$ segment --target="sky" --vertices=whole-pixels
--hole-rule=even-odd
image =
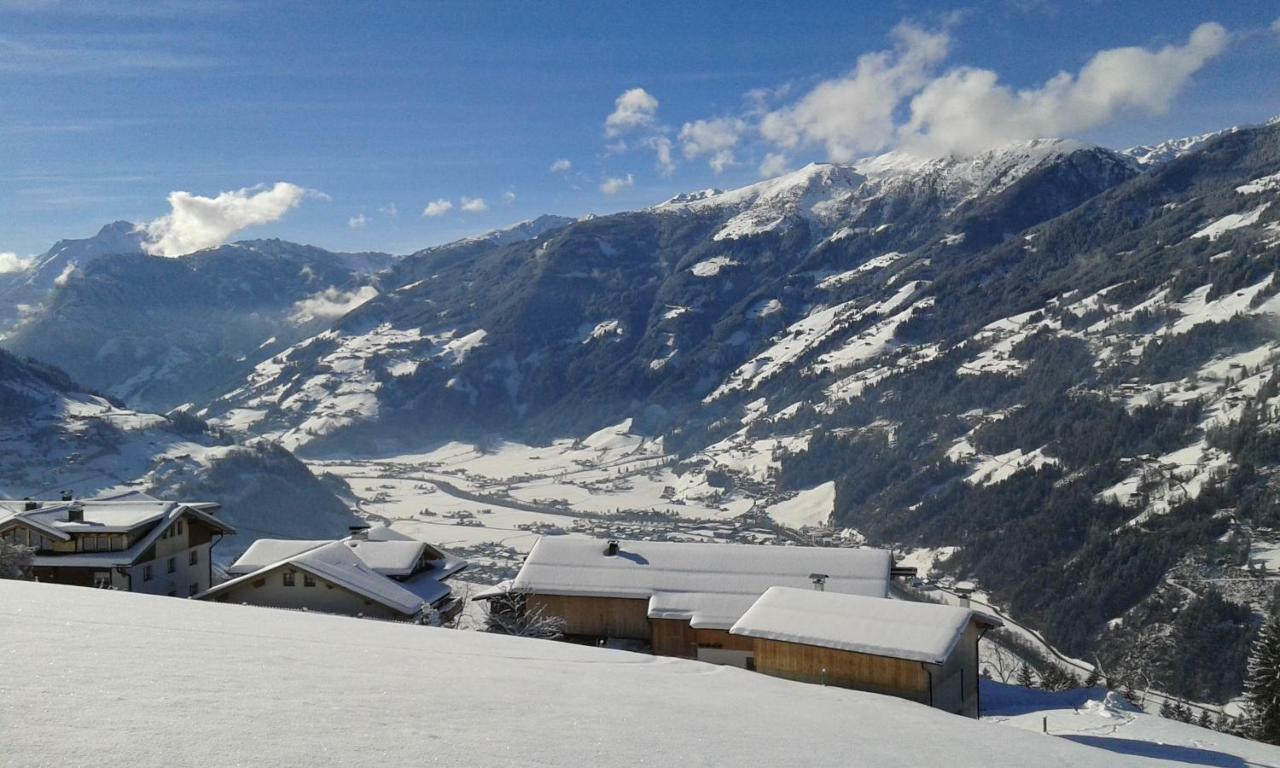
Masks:
[[[546,213],[576,216],[640,208],[692,189],[736,187],[816,161],[843,162],[893,149],[931,155],[972,153],[1010,141],[1057,134],[1118,148],[1271,119],[1280,113],[1280,2],[993,0],[989,2],[556,2],[324,2],[0,0],[0,250],[0,272],[68,237],[86,237],[111,220],[124,219],[146,226],[153,252],[170,257],[232,239],[279,237],[338,250],[409,252]]]

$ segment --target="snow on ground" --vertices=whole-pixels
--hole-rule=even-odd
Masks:
[[[835,496],[835,484],[831,480],[813,488],[801,491],[791,498],[769,506],[766,511],[771,518],[780,524],[791,528],[820,527],[828,525],[834,512]]]
[[[1048,692],[981,680],[980,689],[984,720],[1043,734],[1114,753],[1116,757],[1145,758],[1164,765],[1253,767],[1280,765],[1280,749],[1270,746],[1138,711],[1114,693],[1101,689],[1083,689],[1061,692]]]
[[[871,317],[890,315],[908,302],[925,282],[912,280],[887,299],[859,308],[857,300],[815,309],[804,318],[792,324],[773,339],[773,343],[758,355],[740,366],[721,384],[703,400],[708,403],[735,390],[750,391],[798,361],[807,353],[849,325]],[[908,319],[915,309],[927,306],[932,298],[926,297],[849,340],[845,346],[818,359],[818,367],[822,370],[848,366],[878,355],[887,348],[897,327]]]
[[[22,723],[22,737],[2,753],[8,766],[172,766],[175,760],[215,768],[234,765],[381,766],[420,764],[506,766],[778,765],[803,766],[869,765],[1005,768],[1122,768],[1161,764],[1133,756],[1136,744],[1123,740],[1052,738],[1015,728],[941,713],[925,706],[874,694],[787,681],[730,667],[545,641],[305,613],[35,583],[0,581],[0,655],[25,660],[8,666],[0,722]],[[1211,734],[1212,745],[1179,752],[1183,760],[1215,765],[1205,759],[1229,753],[1262,765],[1274,764],[1278,750]],[[1157,724],[1163,741],[1172,745],[1194,730],[1168,721]],[[117,662],[146,648],[146,675]],[[1143,732],[1129,724],[1123,736]]]
[[[1266,176],[1260,177],[1243,185],[1238,186],[1235,191],[1240,194],[1248,195],[1257,194],[1265,191],[1280,189],[1280,173],[1275,173]]]
[[[1224,234],[1230,231],[1255,224],[1272,203],[1268,202],[1250,211],[1226,215],[1210,223],[1190,236],[1194,238],[1207,238],[1212,241],[1216,240]]]
[[[921,578],[927,578],[937,563],[950,557],[959,549],[955,547],[941,547],[939,548],[917,548],[896,555],[895,564],[900,566],[917,568],[917,575]]]
[[[1057,459],[1043,454],[1043,446],[1025,454],[1021,449],[1015,449],[1009,452],[994,456],[978,456],[976,466],[964,480],[973,485],[992,485],[1007,479],[1018,472],[1026,470],[1037,470],[1045,466],[1055,465],[1059,463]]]
[[[1131,526],[1139,525],[1154,516],[1165,513],[1178,504],[1198,497],[1208,483],[1217,476],[1226,472],[1232,465],[1228,454],[1209,446],[1202,437],[1195,443],[1156,458],[1136,461],[1133,473],[1123,481],[1101,492],[1099,498],[1113,500],[1122,504],[1135,504],[1145,499],[1145,505],[1140,514],[1124,525]]]
[[[1056,330],[1061,328],[1061,321],[1045,317],[1044,311],[1036,310],[1000,319],[987,325],[972,337],[973,342],[986,348],[976,357],[960,366],[956,372],[961,375],[975,375],[987,373],[1017,374],[1025,368],[1025,363],[1013,357],[1013,351],[1016,346],[1042,329]]]
[[[1251,303],[1259,293],[1271,286],[1274,278],[1270,274],[1266,278],[1250,286],[1212,300],[1207,298],[1212,285],[1204,285],[1189,294],[1174,307],[1183,316],[1163,332],[1175,335],[1184,333],[1203,323],[1219,323],[1227,321],[1240,314],[1257,314],[1269,310],[1266,306],[1251,309]]]
[[[817,283],[816,288],[827,290],[839,287],[855,280],[862,275],[881,270],[888,267],[903,258],[906,255],[898,252],[889,252],[870,259],[854,269],[827,276]],[[833,235],[831,239],[838,239]]]
[[[585,324],[579,329],[577,341],[582,344],[587,344],[595,340],[622,336],[624,332],[619,319],[610,319],[598,323],[593,327],[589,324]]]
[[[727,256],[716,256],[697,263],[690,270],[694,276],[703,278],[714,277],[727,267],[737,266],[738,262]]]

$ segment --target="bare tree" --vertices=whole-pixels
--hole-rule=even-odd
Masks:
[[[486,611],[486,629],[490,632],[526,637],[546,639],[558,639],[563,635],[564,621],[561,617],[547,615],[543,607],[530,608],[523,594],[508,591],[492,597],[488,600]]]
[[[1019,668],[1023,663],[1021,659],[1009,649],[999,643],[988,640],[982,643],[980,647],[980,656],[982,665],[990,674],[993,679],[1004,684],[1015,684]]]

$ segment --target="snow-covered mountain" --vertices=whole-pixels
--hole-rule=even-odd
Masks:
[[[1124,155],[1130,157],[1142,166],[1156,166],[1178,158],[1199,147],[1209,140],[1225,134],[1240,130],[1239,126],[1208,132],[1193,136],[1170,139],[1153,144],[1135,146],[1119,151]]]
[[[231,559],[260,536],[314,538],[341,534],[354,517],[342,501],[284,449],[259,439],[242,445],[211,431],[198,420],[186,415],[163,416],[130,410],[106,398],[81,389],[59,371],[0,352],[0,497],[46,497],[67,489],[83,497],[115,490],[135,489],[175,498],[216,501],[225,505],[221,515],[239,531],[219,545],[215,553],[222,560]]]
[[[1057,141],[1022,144],[967,160],[921,161],[897,157],[865,162],[863,169],[819,164],[748,188],[663,204],[647,211],[585,220],[529,240],[504,246],[468,241],[407,256],[383,278],[383,293],[326,331],[263,361],[241,386],[213,403],[207,412],[233,430],[276,435],[294,447],[327,441],[408,439],[530,427],[549,435],[617,423],[606,416],[646,402],[640,418],[653,427],[664,427],[678,410],[697,403],[745,360],[766,349],[773,334],[831,296],[825,278],[888,253],[904,253],[943,238],[968,252],[1054,215],[1135,174],[1129,162],[1105,150]]]
[[[78,265],[53,284],[42,305],[11,331],[4,345],[18,353],[33,355],[66,369],[75,379],[143,409],[163,411],[185,403],[205,399],[235,383],[257,362],[296,341],[328,327],[333,320],[377,294],[375,273],[393,262],[386,254],[343,254],[276,240],[246,241],[201,251],[176,259],[112,251],[111,258],[71,261],[92,248],[109,250],[114,238],[135,239],[122,223],[105,229],[106,240],[80,241],[58,249],[35,272],[37,278],[63,262]]]
[[[35,259],[29,268],[24,271],[0,274],[0,334],[24,315],[37,309],[47,296],[68,279],[76,269],[84,268],[101,257],[125,254],[141,254],[144,237],[131,222],[118,221],[105,226],[95,235],[89,238],[58,241],[46,252]]]

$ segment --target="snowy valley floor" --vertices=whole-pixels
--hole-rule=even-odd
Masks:
[[[477,766],[838,766],[1118,767],[1155,765],[1280,766],[1280,750],[1189,726],[1076,701],[1006,696],[999,724],[947,715],[916,704],[864,693],[783,681],[733,668],[541,641],[294,612],[24,582],[0,581],[0,656],[9,660],[0,687],[0,766],[200,765],[349,766],[446,765]],[[1052,736],[1033,732],[1047,711]]]

